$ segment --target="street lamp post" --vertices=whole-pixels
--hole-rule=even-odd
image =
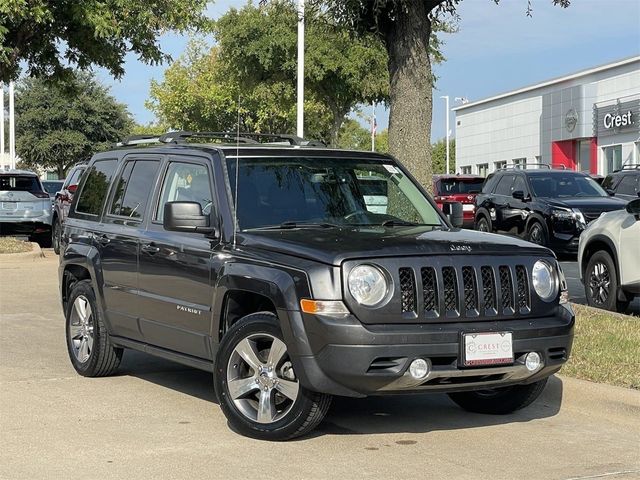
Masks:
[[[449,110],[449,96],[447,95],[445,96],[441,96],[441,98],[445,99],[446,109],[446,120],[445,124],[446,132],[446,169],[445,174],[449,174],[450,168],[450,136],[449,115],[450,117]]]
[[[15,121],[14,98],[14,85],[13,81],[10,81],[9,86],[9,154],[10,168],[15,169],[16,165],[15,150]]]
[[[297,52],[297,136],[303,138],[304,136],[304,41],[305,28],[304,21],[304,0],[298,0],[298,28],[297,33],[298,37]]]

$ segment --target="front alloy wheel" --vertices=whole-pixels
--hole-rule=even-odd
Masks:
[[[609,271],[606,265],[602,261],[594,264],[589,276],[589,294],[596,306],[603,307],[608,301],[610,293],[611,279]]]
[[[609,253],[601,250],[595,253],[589,260],[584,276],[585,290],[585,294],[587,298],[587,303],[591,306],[612,311],[623,312],[628,308],[630,301],[625,299],[619,299],[618,294],[618,281],[615,263]]]
[[[303,435],[316,427],[327,413],[331,400],[329,395],[309,391],[301,385],[296,375],[276,316],[268,311],[249,315],[237,321],[223,336],[217,355],[214,382],[217,396],[221,407],[231,426],[243,435],[265,440],[285,440]]]
[[[79,295],[74,301],[70,316],[68,332],[69,338],[70,348],[76,359],[80,364],[84,364],[89,360],[93,347],[94,340],[93,333],[94,328],[93,323],[92,309],[88,299],[83,295]]]

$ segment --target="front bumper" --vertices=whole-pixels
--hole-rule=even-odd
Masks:
[[[500,321],[398,325],[364,325],[353,317],[339,320],[287,311],[290,322],[283,328],[296,373],[304,386],[313,391],[346,396],[364,396],[374,394],[435,391],[446,392],[482,389],[529,383],[545,378],[558,371],[567,360],[571,351],[575,318],[569,307],[559,306],[556,316],[545,318],[534,318]],[[461,333],[507,331],[512,332],[515,362],[511,365],[465,368],[461,366]],[[408,372],[409,364],[416,358],[428,359],[432,366],[431,373],[420,381],[414,380]],[[543,360],[542,367],[530,373],[524,365],[524,354],[533,351],[538,352]]]

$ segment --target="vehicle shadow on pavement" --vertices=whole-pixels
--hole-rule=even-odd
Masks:
[[[335,398],[329,413],[316,432],[312,432],[310,436],[319,435],[341,435],[395,433],[424,433],[441,430],[465,429],[536,420],[552,417],[559,413],[563,396],[563,385],[561,379],[551,376],[543,393],[531,406],[507,415],[491,415],[471,413],[464,411],[443,394],[422,394],[372,397],[361,399],[339,397]]]
[[[197,398],[217,404],[211,373],[193,368],[137,351],[126,349],[118,373],[123,376],[133,376],[160,386],[172,389]]]
[[[318,428],[300,440],[326,435],[348,435],[390,433],[423,433],[442,430],[465,429],[528,421],[553,417],[560,411],[563,397],[563,385],[561,379],[551,376],[543,393],[531,406],[509,415],[485,415],[466,412],[456,405],[444,394],[391,395],[362,398],[335,397],[328,415]],[[217,403],[211,373],[187,367],[139,352],[126,350],[120,368],[120,375],[132,376],[213,403]]]

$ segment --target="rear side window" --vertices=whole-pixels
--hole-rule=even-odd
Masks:
[[[117,165],[117,159],[104,160],[96,161],[91,168],[85,182],[77,202],[76,211],[80,213],[97,216],[101,213],[110,182]]]
[[[119,216],[123,216],[135,219],[142,219],[146,210],[148,198],[154,184],[154,180],[159,166],[159,162],[154,160],[139,160],[127,162],[117,183],[116,191],[111,205],[110,214]]]
[[[490,174],[486,179],[483,185],[482,189],[482,193],[491,193],[494,187],[496,182],[499,177],[497,177],[492,174]]]
[[[33,175],[0,175],[0,191],[15,191],[38,192],[42,192],[43,190],[37,177]]]
[[[77,185],[79,182],[80,177],[84,169],[82,168],[77,168],[72,171],[70,176],[65,180],[64,188],[65,186],[65,188],[71,185]]]
[[[513,183],[515,176],[513,175],[503,175],[500,179],[496,187],[495,194],[499,195],[511,196],[511,187]]]

